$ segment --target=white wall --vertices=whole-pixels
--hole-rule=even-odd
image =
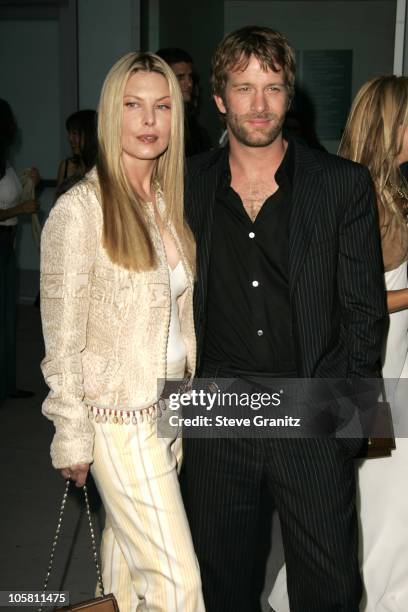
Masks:
[[[392,73],[393,67],[394,41],[396,6],[396,0],[295,0],[291,1],[273,0],[268,1],[228,0],[225,3],[225,33],[249,24],[265,25],[283,32],[288,38],[293,47],[298,50],[339,49],[353,49],[352,90],[353,96],[361,85],[373,75]],[[330,150],[337,150],[337,140],[322,143]]]

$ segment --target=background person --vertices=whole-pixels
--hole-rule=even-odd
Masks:
[[[69,178],[81,178],[94,166],[97,152],[97,113],[93,110],[88,109],[78,111],[70,115],[66,121],[67,136],[72,150],[72,156],[61,161],[59,166],[57,180],[57,188]]]
[[[17,132],[17,125],[11,108],[6,100],[0,99],[0,402],[8,398],[28,398],[34,396],[32,392],[17,388],[16,379],[16,274],[15,239],[18,220],[19,215],[35,213],[38,209],[38,202],[32,199],[21,202],[22,192],[22,186],[13,168],[8,161],[9,153]],[[34,167],[26,171],[30,180],[36,185],[40,180],[38,172]]]
[[[382,373],[388,389],[393,389],[395,399],[394,426],[400,433],[391,457],[365,460],[359,468],[360,516],[361,520],[363,576],[366,592],[364,612],[401,612],[408,609],[408,492],[408,389],[405,380],[408,376],[408,287],[407,272],[408,250],[408,184],[400,169],[401,164],[408,162],[408,77],[380,76],[365,83],[355,97],[339,149],[339,155],[359,162],[368,167],[376,187],[389,319],[388,333],[384,338]]]
[[[198,120],[199,102],[199,87],[197,77],[194,71],[193,61],[190,55],[185,51],[179,48],[164,48],[157,51],[158,55],[167,62],[175,74],[179,82],[185,106],[185,152],[187,157],[203,152],[211,148],[211,140],[205,128],[201,126]]]
[[[133,612],[137,609],[192,612],[203,612],[200,576],[180,492],[176,469],[180,456],[181,440],[158,437],[155,420],[161,417],[158,405],[158,381],[193,375],[195,368],[195,341],[192,308],[194,242],[183,216],[183,103],[176,77],[164,61],[150,53],[128,53],[109,70],[100,97],[98,127],[99,152],[96,169],[58,200],[43,231],[41,273],[41,305],[46,354],[41,367],[51,391],[43,405],[43,413],[54,422],[56,430],[51,449],[53,466],[82,487],[90,466],[107,515],[102,540],[102,567],[105,590],[116,595],[121,612]]]

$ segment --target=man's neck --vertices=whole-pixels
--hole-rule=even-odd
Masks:
[[[250,147],[242,145],[234,140],[230,140],[230,154],[229,158],[231,174],[231,185],[235,192],[239,194],[244,208],[253,223],[267,198],[276,192],[278,188],[275,178],[275,174],[281,163],[288,145],[289,144],[280,137],[267,147]]]
[[[229,144],[230,150],[229,155],[229,159],[232,176],[242,177],[273,176],[280,165],[285,154],[288,145],[287,141],[283,140],[281,133],[272,144],[265,147],[251,147],[242,144],[232,137]]]

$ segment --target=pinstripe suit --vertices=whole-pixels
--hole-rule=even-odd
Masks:
[[[197,440],[185,440],[185,460],[182,478],[185,503],[201,568],[207,612],[255,612],[259,606],[250,585],[254,569],[260,500],[264,481],[271,490],[282,524],[291,608],[294,612],[357,612],[361,591],[357,559],[357,528],[352,450],[338,440]],[[378,363],[386,313],[375,197],[368,171],[359,165],[294,143],[295,161],[289,235],[289,287],[298,376],[336,378],[373,376]],[[187,215],[197,242],[197,280],[194,300],[199,366],[205,337],[207,280],[211,247],[211,232],[216,191],[225,151],[219,150],[191,159],[186,188]]]

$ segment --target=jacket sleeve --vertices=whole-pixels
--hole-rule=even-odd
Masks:
[[[88,417],[87,409],[83,401],[84,396],[82,362],[81,354],[85,347],[90,293],[90,276],[95,258],[97,241],[95,221],[92,208],[83,186],[78,186],[60,198],[51,212],[42,234],[41,253],[41,313],[46,355],[41,364],[43,374],[50,391],[43,404],[42,413],[53,422],[56,430],[51,447],[52,464],[56,468],[64,468],[75,464],[92,462],[93,449],[93,429]]]
[[[368,169],[359,166],[356,180],[349,183],[352,190],[346,206],[340,229],[340,244],[338,274],[338,284],[343,313],[342,320],[342,333],[345,337],[349,355],[348,377],[371,377],[379,374],[381,349],[387,314],[377,208],[374,188]]]

